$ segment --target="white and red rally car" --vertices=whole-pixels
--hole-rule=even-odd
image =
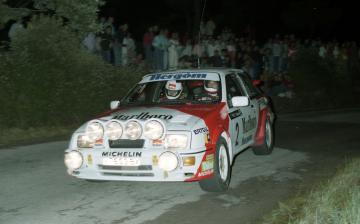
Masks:
[[[86,123],[75,131],[65,152],[65,164],[70,175],[88,180],[165,181],[198,181],[202,189],[208,191],[223,191],[228,188],[230,181],[231,166],[236,154],[249,147],[258,155],[271,154],[273,147],[273,127],[274,115],[269,105],[269,101],[242,70],[230,69],[200,69],[196,70],[179,70],[148,74],[120,101],[111,101],[111,110],[97,118]]]

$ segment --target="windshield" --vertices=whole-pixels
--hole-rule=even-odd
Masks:
[[[132,89],[127,96],[125,96],[121,102],[122,105],[139,104],[183,104],[190,103],[197,104],[216,103],[220,102],[221,98],[221,85],[219,80],[195,79],[187,79],[185,80],[169,80],[161,81],[141,82]]]

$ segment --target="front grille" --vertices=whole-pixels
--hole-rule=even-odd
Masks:
[[[102,175],[107,176],[116,176],[133,177],[152,177],[155,175],[152,173],[123,173],[107,172],[103,172]]]
[[[126,139],[119,139],[117,140],[109,140],[109,147],[112,148],[143,148],[145,140],[143,139],[132,140]]]
[[[100,169],[105,170],[103,171],[112,170],[133,171],[145,171],[152,170],[152,165],[148,165],[132,166],[116,166],[102,165],[98,165]]]

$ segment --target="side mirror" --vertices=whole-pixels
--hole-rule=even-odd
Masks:
[[[249,98],[245,96],[236,96],[231,99],[232,105],[234,107],[244,107],[249,105]]]
[[[110,109],[112,110],[117,109],[120,105],[120,101],[111,101],[110,105]]]

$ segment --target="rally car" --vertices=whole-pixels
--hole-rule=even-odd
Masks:
[[[250,146],[256,155],[263,155],[270,154],[273,149],[273,131],[274,115],[271,109],[269,101],[255,85],[244,71],[235,69],[195,69],[162,72],[145,75],[139,83],[124,97],[119,101],[112,101],[110,105],[111,110],[86,123],[76,130],[72,136],[68,149],[66,149],[64,161],[69,174],[75,177],[94,181],[183,181],[187,182],[198,181],[202,190],[217,192],[227,190],[230,182],[232,164],[236,155]]]

